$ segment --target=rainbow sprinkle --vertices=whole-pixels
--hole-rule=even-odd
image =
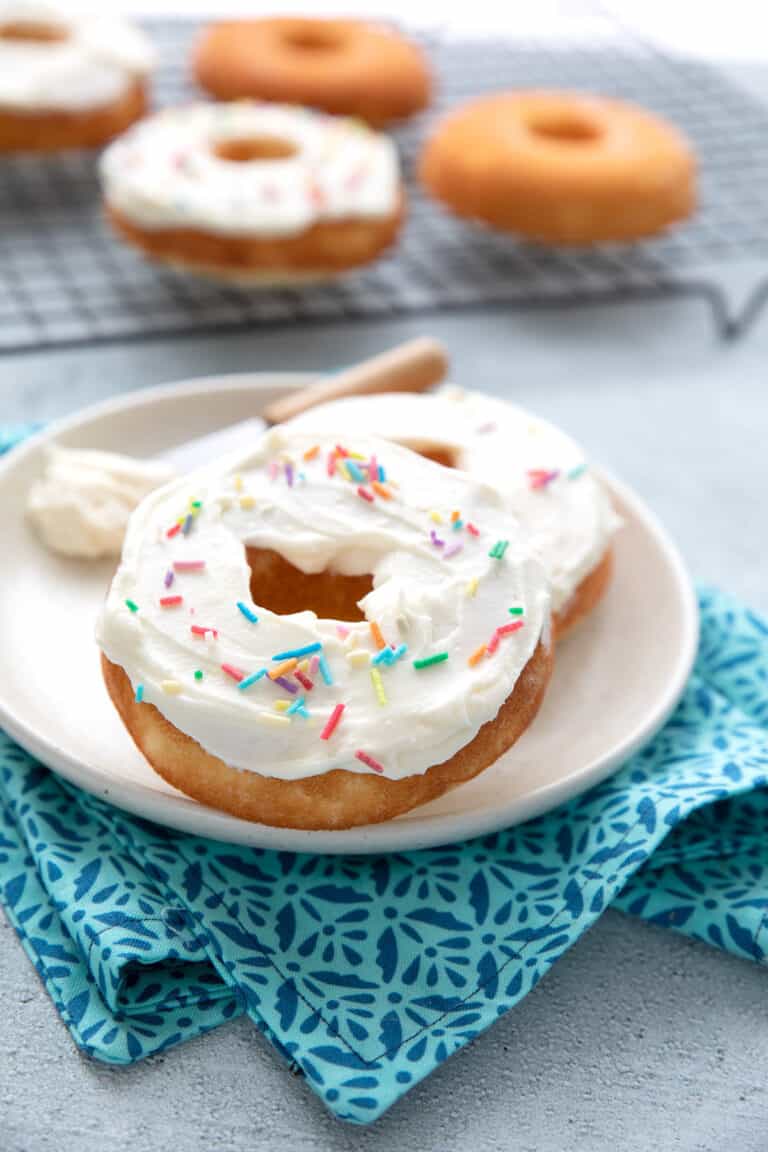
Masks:
[[[126,599],[125,604],[132,613],[136,613],[138,610],[138,605],[134,601],[130,599]]]
[[[327,741],[333,733],[339,724],[345,708],[344,703],[338,703],[334,708],[320,734],[320,738]]]
[[[244,495],[239,498],[239,505],[242,510],[251,510],[256,504],[255,498],[251,495]]]
[[[341,639],[345,639],[349,634],[349,628],[342,624],[336,624],[336,630],[338,635]]]
[[[161,597],[159,603],[161,607],[166,608],[179,607],[183,602],[183,597],[180,595],[173,595],[171,596]]]
[[[537,469],[530,469],[528,472],[530,487],[535,490],[545,488],[561,474],[558,469],[553,470]]]
[[[223,672],[238,683],[242,682],[245,677],[245,673],[232,665],[227,663],[222,663],[221,668]]]
[[[372,455],[369,462],[368,467],[369,480],[371,481],[374,486],[378,481],[378,476],[379,472],[377,460],[375,455]]]
[[[166,537],[171,538],[178,534],[181,529],[181,523],[177,523],[172,526],[166,532]]]
[[[288,700],[279,699],[273,703],[273,707],[277,712],[287,713],[292,703]]]
[[[370,673],[372,682],[377,699],[380,706],[385,706],[388,702],[381,675],[378,668],[372,667]]]
[[[371,663],[371,658],[369,653],[362,649],[356,649],[347,653],[347,662],[353,667],[364,667]]]
[[[354,482],[358,484],[362,484],[365,482],[365,478],[362,469],[350,459],[347,459],[346,464],[346,469]]]
[[[435,665],[439,664],[448,660],[449,656],[449,652],[443,652],[419,659],[413,660],[413,667],[418,670]]]
[[[496,629],[496,634],[501,637],[515,633],[524,626],[524,621],[519,620],[501,626]]]
[[[261,679],[266,675],[266,669],[263,668],[258,671],[242,679],[238,685],[239,690],[243,691],[245,690]]]
[[[251,623],[258,624],[259,617],[242,601],[237,601],[237,607],[243,616]]]
[[[143,683],[139,683],[136,687],[135,692],[135,702],[140,704],[143,700],[144,694],[144,687]]]
[[[177,573],[195,572],[203,570],[206,566],[205,560],[195,560],[193,561],[187,560],[185,561],[175,561],[173,564],[173,570]]]
[[[502,560],[509,544],[509,540],[499,539],[493,546],[487,555],[491,558]]]
[[[315,642],[299,648],[282,652],[277,654],[272,657],[272,661],[287,661],[293,659],[297,660],[302,657],[310,655],[321,650],[322,646],[321,642]]]
[[[439,524],[443,524],[443,518],[440,513],[435,510],[429,513],[430,518],[434,523]]]
[[[377,773],[384,773],[384,766],[363,750],[357,750],[354,754],[356,758]]]

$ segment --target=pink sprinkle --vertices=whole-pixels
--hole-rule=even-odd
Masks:
[[[349,634],[349,628],[342,624],[337,624],[336,629],[338,634],[342,639],[346,638]]]
[[[476,526],[472,523],[468,522],[466,526],[468,531],[472,536],[477,537],[481,534],[480,533]]]
[[[180,595],[174,595],[172,596],[162,597],[159,602],[161,607],[166,608],[180,606],[183,601],[183,597]]]
[[[368,754],[362,750],[357,750],[354,754],[356,758],[377,773],[383,773],[384,769],[383,765]]]
[[[374,496],[369,492],[362,486],[358,486],[357,490],[357,494],[362,498],[371,503],[374,502]]]
[[[230,677],[236,681],[239,682],[244,679],[244,672],[227,663],[223,663],[220,668]]]
[[[338,453],[338,452],[334,450],[329,453],[327,463],[327,474],[330,478],[334,475]]]
[[[496,651],[500,643],[501,637],[499,629],[496,629],[487,645],[487,653],[492,654]]]
[[[447,549],[444,553],[444,559],[448,559],[457,554],[463,550],[463,546],[459,541]]]
[[[197,625],[191,625],[190,630],[194,635],[204,637],[210,634],[215,638],[218,638],[218,632],[216,629],[208,627],[208,628]]]
[[[173,571],[169,569],[166,573],[164,579],[164,584],[165,588],[169,588],[172,586],[174,579],[174,575]]]
[[[277,477],[279,470],[278,462],[274,460],[270,462],[268,472],[270,480],[274,481]]]
[[[340,721],[343,712],[345,708],[345,704],[339,703],[334,708],[329,717],[329,718],[320,734],[320,738],[327,741],[333,733]]]
[[[544,488],[559,476],[559,469],[549,471],[537,469],[535,470],[529,470],[528,474],[530,478],[530,485],[533,490]]]
[[[177,561],[173,563],[173,568],[175,572],[186,572],[199,571],[205,568],[206,562],[202,560],[196,561]]]
[[[378,466],[375,454],[371,456],[368,467],[369,480],[372,482],[378,480]]]
[[[516,621],[505,625],[501,626],[496,629],[496,634],[501,637],[512,634],[522,628],[524,625],[524,621]]]
[[[294,676],[307,691],[311,691],[314,686],[314,682],[302,672],[298,670],[294,672]]]
[[[310,662],[310,672],[313,676],[317,673],[319,666],[319,656],[313,655]]]

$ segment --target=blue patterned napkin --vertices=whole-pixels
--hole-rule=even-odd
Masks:
[[[536,821],[464,844],[382,857],[324,857],[237,848],[167,830],[127,815],[63,782],[0,734],[0,893],[8,915],[78,1047],[98,1059],[121,1065],[162,1050],[245,1012],[339,1118],[370,1123],[412,1086],[521,999],[609,904],[760,962],[768,951],[768,794],[760,789],[768,774],[768,625],[718,591],[703,591],[701,596],[702,638],[698,660],[682,702],[662,732],[611,779]]]

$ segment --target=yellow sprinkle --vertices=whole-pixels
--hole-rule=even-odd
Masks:
[[[268,675],[270,679],[274,680],[291,672],[295,669],[298,663],[297,658],[293,657],[281,663],[276,667],[268,671]]]
[[[350,452],[349,457],[355,460],[363,461],[367,459],[367,457],[360,453],[354,452]]]
[[[468,659],[468,663],[470,667],[476,666],[485,655],[487,648],[487,644],[482,644],[476,649]]]
[[[243,487],[243,482],[242,478],[239,474],[234,477],[234,487],[238,492],[242,491]]]
[[[347,653],[347,660],[350,665],[354,667],[363,667],[368,665],[370,661],[370,654],[363,650],[355,650]]]
[[[286,699],[279,699],[273,702],[273,706],[276,711],[282,713],[286,711],[290,706],[290,701]]]
[[[474,577],[467,583],[465,591],[467,597],[474,597],[476,593],[478,586],[479,582],[477,577]]]
[[[348,651],[350,651],[356,648],[358,643],[358,636],[356,632],[351,632],[345,640],[345,646]]]
[[[381,675],[378,668],[372,668],[370,673],[379,705],[383,706],[388,703]]]
[[[261,712],[256,715],[257,720],[262,723],[275,726],[276,725],[283,726],[290,725],[291,721],[290,717],[272,712]]]
[[[352,481],[352,477],[347,466],[343,460],[339,460],[337,463],[338,467],[347,481]]]
[[[163,692],[173,695],[179,694],[182,690],[182,685],[179,681],[169,679],[161,682],[161,688]]]
[[[300,660],[297,666],[297,670],[302,672],[306,672],[308,670],[310,662],[308,658],[303,658],[305,659]]]
[[[241,496],[239,501],[241,509],[250,509],[254,507],[256,502],[254,497],[251,495],[245,495]]]
[[[430,512],[430,518],[434,523],[439,524],[443,524],[443,519],[439,512],[435,511]]]

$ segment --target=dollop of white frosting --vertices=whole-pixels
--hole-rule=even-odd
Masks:
[[[130,514],[150,492],[169,481],[174,473],[161,463],[139,460],[111,453],[75,450],[54,446],[49,449],[43,476],[30,489],[27,505],[28,515],[46,546],[53,552],[73,557],[92,558],[119,556]]]
[[[247,458],[219,462],[151,494],[131,517],[122,557],[97,628],[98,641],[109,659],[124,668],[137,694],[208,751],[238,768],[290,781],[339,768],[360,772],[380,771],[391,780],[423,772],[463,748],[506,701],[540,640],[548,638],[549,600],[543,569],[527,550],[516,519],[498,490],[467,474],[446,469],[395,444],[360,436],[346,445],[364,458],[328,467],[337,439],[274,429]],[[332,569],[347,575],[373,574],[373,590],[359,602],[366,620],[342,625],[307,610],[280,617],[252,598],[245,545],[276,551],[304,573]],[[310,663],[284,674],[293,693],[261,671],[278,668],[281,655],[316,644],[327,674]],[[393,657],[374,665],[379,650],[370,622],[376,623]],[[328,740],[320,736],[336,705],[345,705],[341,720]],[[468,661],[502,627],[507,629],[491,652]],[[442,662],[419,668],[414,662],[447,652]],[[302,710],[289,714],[275,710],[279,708],[303,699]],[[372,457],[385,478],[371,484]],[[375,769],[355,755],[361,751],[378,764]],[[381,673],[382,701],[372,671]],[[298,671],[311,680],[310,690],[297,677]]]
[[[582,448],[557,427],[521,408],[482,393],[447,385],[431,394],[382,394],[347,398],[310,409],[290,423],[298,429],[353,435],[371,433],[413,447],[430,446],[448,450],[453,455],[455,466],[502,488],[523,530],[548,573],[553,611],[561,611],[584,579],[600,562],[620,521],[601,482],[589,471]]]
[[[66,4],[27,2],[23,0],[0,0],[0,27],[18,24],[50,26],[63,32],[64,39],[48,41],[0,39],[0,107],[21,112],[69,111],[76,112],[100,107],[118,100],[136,78],[147,75],[155,65],[155,51],[142,30],[117,17],[106,15],[76,15]]]
[[[163,110],[139,123],[106,150],[100,164],[106,203],[143,229],[194,228],[213,233],[287,236],[305,231],[318,221],[349,218],[381,218],[395,212],[401,192],[396,148],[390,139],[357,122],[298,108],[247,102],[200,104]],[[286,142],[296,150],[285,158],[235,161],[220,158],[214,149],[224,143],[265,137]]]

